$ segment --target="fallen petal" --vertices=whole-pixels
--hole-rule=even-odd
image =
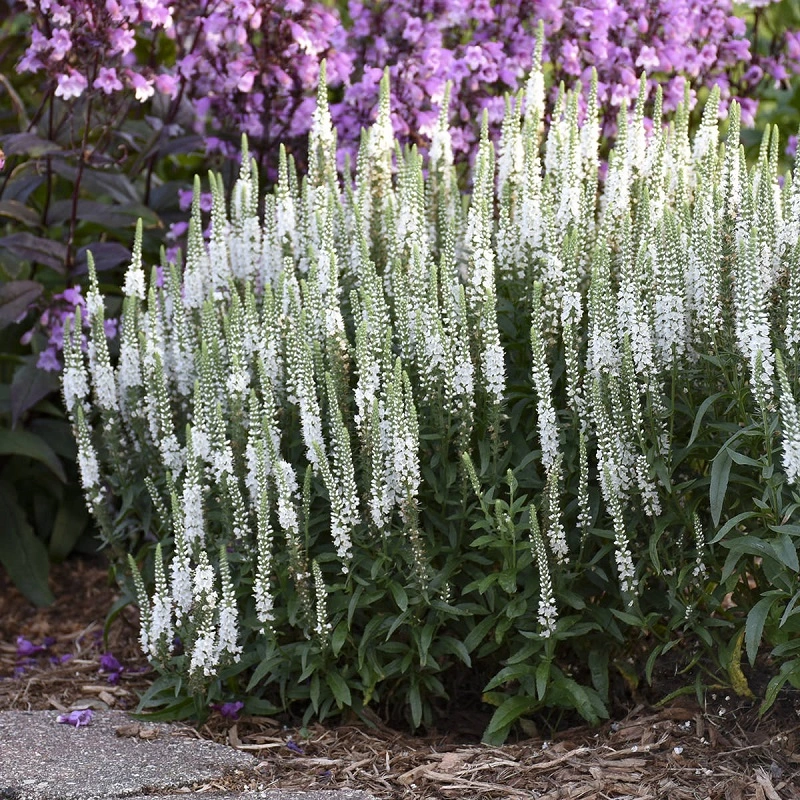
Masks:
[[[58,716],[56,721],[59,723],[72,725],[73,727],[88,726],[92,719],[93,715],[93,711],[90,709],[73,710],[68,714],[63,714]]]

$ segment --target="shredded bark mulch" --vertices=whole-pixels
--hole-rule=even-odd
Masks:
[[[724,691],[706,694],[703,705],[683,697],[661,708],[640,703],[599,728],[577,727],[555,733],[549,741],[538,737],[492,748],[464,735],[464,725],[453,726],[460,734],[415,736],[388,728],[379,721],[297,728],[287,720],[245,716],[234,722],[215,712],[204,725],[184,728],[185,734],[214,740],[245,750],[259,759],[256,778],[223,780],[198,789],[287,788],[350,788],[366,790],[379,798],[510,798],[601,800],[607,798],[694,800],[800,800],[800,693],[783,692],[771,713],[759,719],[756,705]],[[0,710],[133,709],[154,677],[139,651],[136,610],[126,607],[110,626],[106,642],[103,637],[104,616],[118,595],[102,559],[75,558],[53,568],[51,584],[58,601],[48,609],[36,609],[25,600],[0,571]]]

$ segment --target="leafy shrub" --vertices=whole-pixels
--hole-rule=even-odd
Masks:
[[[142,646],[163,674],[141,703],[177,716],[197,713],[225,695],[241,696],[252,713],[305,705],[306,717],[370,705],[420,726],[470,674],[496,709],[485,738],[501,742],[516,720],[546,708],[572,708],[592,722],[608,714],[610,676],[641,657],[648,676],[669,649],[688,662],[698,646],[715,655],[737,691],[749,691],[740,663],[743,646],[753,662],[763,635],[774,645],[772,664],[780,664],[767,703],[784,680],[797,680],[797,483],[800,430],[796,400],[800,335],[800,185],[789,176],[779,189],[777,133],[768,129],[756,169],[748,171],[739,143],[739,108],[731,106],[726,144],[719,143],[716,90],[690,143],[687,105],[648,138],[641,101],[630,118],[623,109],[603,189],[598,184],[599,109],[592,89],[585,121],[578,123],[578,93],[560,95],[544,143],[539,140],[546,107],[535,91],[508,104],[497,166],[485,119],[468,206],[457,190],[445,112],[440,118],[425,171],[416,148],[399,150],[392,140],[388,79],[384,79],[379,120],[363,138],[356,177],[338,183],[334,136],[324,92],[314,115],[307,175],[301,180],[283,157],[275,190],[260,199],[256,170],[245,153],[228,214],[221,179],[212,174],[211,237],[206,247],[197,185],[185,264],[146,281],[137,245],[125,283],[119,359],[113,367],[103,330],[104,304],[93,270],[86,304],[92,331],[87,353],[69,336],[63,395],[74,420],[84,490],[107,539],[135,554],[133,571],[142,617]],[[528,86],[542,85],[538,68]]]

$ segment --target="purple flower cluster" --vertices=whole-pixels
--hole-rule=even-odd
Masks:
[[[146,36],[158,29],[170,31],[173,27],[172,7],[157,0],[107,0],[99,3],[80,0],[24,0],[27,9],[34,19],[30,45],[18,65],[19,72],[46,72],[55,83],[55,95],[66,101],[79,97],[88,92],[110,95],[125,90],[132,91],[140,103],[152,97],[156,90],[169,95],[176,94],[178,83],[173,75],[138,64],[134,49],[137,43],[137,34]]]
[[[299,0],[233,0],[209,2],[201,0],[197,2],[180,2],[175,5],[176,39],[182,40],[191,35],[197,36],[193,48],[177,61],[177,74],[185,81],[197,115],[199,133],[208,119],[212,131],[235,133],[233,144],[213,136],[206,138],[209,150],[221,150],[232,157],[238,153],[240,133],[246,133],[256,146],[267,147],[302,136],[308,131],[321,58],[328,57],[331,81],[339,82],[350,66],[347,57],[331,48],[331,43],[341,32],[337,15],[322,3]]]
[[[176,102],[186,97],[194,107],[198,133],[247,133],[258,147],[307,133],[321,58],[328,57],[331,81],[341,80],[350,68],[348,57],[331,47],[331,43],[344,35],[337,15],[322,3],[299,0],[149,0],[23,0],[33,20],[30,44],[18,65],[19,72],[47,73],[56,96],[67,102],[89,94],[112,105],[123,94],[144,104],[158,93]],[[207,148],[233,154],[233,145],[213,134],[207,137]],[[157,55],[164,36],[175,55],[167,64]]]
[[[37,331],[42,331],[47,338],[46,346],[40,351],[36,366],[46,371],[59,371],[61,367],[61,354],[63,350],[64,329],[67,322],[73,324],[77,308],[81,309],[84,328],[88,330],[89,325],[85,299],[82,294],[80,286],[75,286],[52,296],[49,306],[41,313],[36,324],[25,333],[21,340],[22,344],[28,345]],[[117,333],[117,319],[109,319],[104,322],[107,335],[112,339]]]
[[[600,104],[608,111],[607,127],[610,131],[617,109],[638,92],[638,75],[647,73],[649,88],[664,86],[664,110],[672,110],[682,100],[687,79],[694,87],[720,85],[723,111],[734,96],[742,103],[744,123],[752,122],[757,102],[747,94],[765,79],[782,82],[800,71],[800,32],[788,31],[767,56],[752,52],[745,21],[735,15],[732,0],[379,0],[350,0],[346,22],[329,3],[303,0],[141,0],[23,0],[34,19],[31,42],[18,69],[48,73],[58,96],[68,101],[92,92],[104,99],[124,91],[142,103],[159,93],[173,99],[186,97],[194,106],[197,131],[207,134],[207,147],[235,157],[240,132],[248,133],[255,153],[272,157],[276,143],[298,141],[309,129],[320,60],[327,57],[329,85],[343,88],[331,106],[341,145],[352,153],[358,145],[361,128],[375,120],[378,86],[384,67],[390,68],[393,91],[393,125],[400,139],[424,146],[435,122],[447,80],[452,83],[453,148],[462,155],[473,151],[483,108],[496,131],[503,113],[505,92],[517,92],[531,63],[537,24],[544,22],[546,38],[545,56],[555,92],[560,81],[589,83],[592,68],[598,72]],[[159,37],[169,37],[175,56],[169,65],[154,57]]]
[[[374,122],[379,81],[388,65],[393,87],[393,124],[399,139],[424,146],[436,120],[447,80],[452,83],[453,150],[463,155],[474,150],[480,115],[485,108],[496,131],[504,110],[504,93],[518,90],[531,63],[537,23],[543,21],[546,35],[545,60],[551,67],[554,92],[560,81],[589,83],[592,69],[597,71],[600,104],[608,110],[606,129],[611,130],[616,108],[628,103],[638,90],[638,76],[645,71],[651,91],[657,83],[664,87],[664,109],[670,111],[682,100],[687,78],[694,87],[720,85],[723,111],[734,96],[741,101],[745,125],[753,120],[757,101],[747,94],[766,78],[781,82],[800,72],[800,31],[787,31],[780,49],[764,56],[753,54],[744,21],[733,13],[732,0],[394,0],[350,0],[346,26],[333,9],[319,2],[252,0],[107,0],[98,4],[79,0],[24,0],[35,21],[30,45],[19,65],[20,71],[46,71],[55,83],[55,94],[67,101],[89,92],[106,96],[125,91],[142,103],[158,92],[169,97],[184,96],[193,102],[198,132],[207,133],[207,148],[236,156],[236,133],[247,132],[257,153],[272,155],[277,142],[297,140],[308,132],[320,60],[327,57],[329,84],[345,88],[331,108],[342,146],[353,153],[362,128]],[[175,63],[156,67],[138,62],[136,43],[149,42],[152,55],[158,34],[174,41]]]
[[[637,95],[640,75],[646,72],[651,93],[658,84],[664,89],[664,110],[673,110],[683,98],[687,78],[694,87],[720,85],[723,111],[734,97],[741,102],[744,124],[752,123],[757,103],[744,94],[765,78],[781,81],[800,71],[800,34],[788,31],[780,53],[762,57],[752,53],[745,22],[734,14],[731,0],[498,0],[395,0],[391,3],[349,0],[351,23],[346,42],[354,65],[342,102],[331,108],[343,142],[356,142],[360,128],[373,122],[376,112],[377,86],[384,67],[388,66],[392,77],[394,129],[403,140],[424,144],[434,124],[446,81],[452,82],[451,117],[454,122],[453,149],[463,154],[474,150],[482,109],[486,109],[493,128],[497,130],[504,111],[503,93],[517,91],[533,57],[536,27],[541,19],[545,29],[545,64],[549,64],[554,93],[562,79],[568,86],[579,80],[588,88],[593,68],[597,71],[599,104],[607,110],[606,131],[612,130],[616,110]]]

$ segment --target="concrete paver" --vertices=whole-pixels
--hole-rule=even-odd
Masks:
[[[122,711],[96,711],[90,724],[76,728],[56,721],[58,713],[45,711],[31,712],[8,711],[0,713],[0,800],[116,800],[123,797],[132,800],[153,800],[154,795],[169,800],[183,800],[192,793],[174,793],[177,789],[239,772],[244,782],[248,777],[258,780],[254,768],[259,760],[233,748],[185,736],[180,726],[143,723],[138,734],[131,718]],[[273,792],[216,793],[217,800],[371,800],[370,796],[359,792]],[[211,800],[215,794],[204,792],[203,799]]]

